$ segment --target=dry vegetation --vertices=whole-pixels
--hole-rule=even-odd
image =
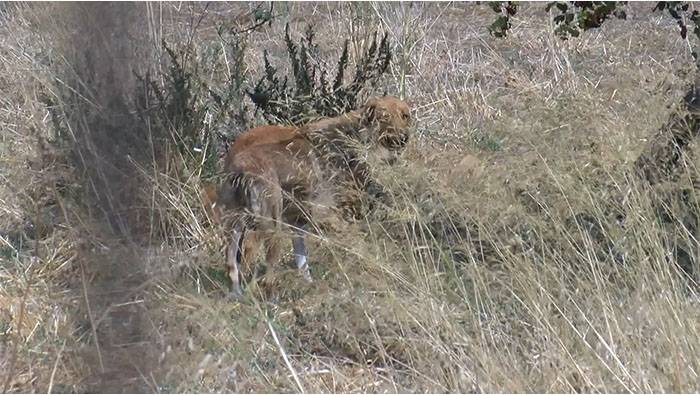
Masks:
[[[376,176],[389,192],[391,204],[355,223],[339,223],[309,238],[314,286],[298,281],[295,270],[276,269],[262,284],[251,284],[242,304],[224,300],[222,236],[206,219],[197,198],[202,169],[171,152],[163,166],[139,166],[141,201],[148,232],[128,244],[110,233],[80,191],[89,187],[61,147],[43,147],[38,142],[59,132],[53,118],[70,115],[58,72],[71,58],[64,52],[71,25],[48,21],[69,12],[57,5],[0,6],[0,385],[4,392],[97,391],[129,388],[167,392],[696,392],[700,391],[700,299],[698,294],[697,143],[691,141],[672,177],[652,185],[632,174],[634,163],[676,111],[693,76],[687,43],[679,38],[674,21],[650,12],[652,5],[632,4],[627,21],[613,21],[567,42],[557,40],[542,5],[522,5],[507,39],[494,39],[486,31],[494,16],[489,7],[473,4],[369,3],[278,4],[272,24],[246,34],[245,67],[236,71],[252,84],[262,72],[262,50],[267,49],[271,61],[284,68],[284,24],[297,36],[310,22],[316,26],[321,59],[333,62],[342,46],[341,37],[349,37],[351,61],[376,28],[388,32],[394,46],[394,61],[381,89],[410,98],[417,123],[415,136],[396,167],[377,167]],[[161,38],[177,48],[193,47],[190,62],[215,62],[204,78],[212,87],[231,79],[231,58],[208,59],[211,49],[222,46],[215,29],[219,24],[249,26],[252,4],[160,4],[140,6],[147,21],[139,31],[155,62],[163,57]],[[128,334],[120,333],[122,320],[138,319]],[[114,297],[114,283],[128,290]],[[262,121],[247,109],[251,125]],[[226,126],[239,133],[242,126],[232,121]],[[116,316],[114,310],[125,306],[132,310]],[[54,112],[48,112],[45,97],[52,99]]]

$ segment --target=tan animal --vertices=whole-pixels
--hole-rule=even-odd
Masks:
[[[387,96],[369,100],[360,110],[311,123],[299,128],[274,125],[257,127],[244,132],[229,149],[224,164],[227,179],[220,187],[209,186],[204,189],[205,206],[214,219],[226,223],[232,232],[226,260],[229,276],[232,282],[231,296],[236,299],[242,294],[240,274],[241,261],[249,259],[246,252],[240,250],[247,232],[253,230],[257,233],[266,233],[281,229],[284,222],[294,230],[293,247],[297,269],[306,281],[312,281],[307,260],[308,255],[304,240],[305,228],[310,220],[310,203],[317,199],[321,184],[341,180],[348,180],[363,190],[370,181],[368,168],[364,159],[368,147],[383,151],[387,160],[391,163],[397,152],[408,142],[412,121],[408,105],[398,98]],[[267,264],[272,264],[280,257],[276,243],[268,243],[266,258]]]

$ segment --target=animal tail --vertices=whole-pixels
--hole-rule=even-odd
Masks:
[[[235,211],[242,227],[254,227],[263,226],[267,228],[274,226],[281,229],[282,211],[282,192],[280,187],[276,184],[266,180],[263,176],[242,171],[234,171],[228,175],[220,191],[220,202],[229,210]]]

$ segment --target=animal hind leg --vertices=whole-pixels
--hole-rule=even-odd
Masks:
[[[300,274],[304,280],[308,282],[312,282],[312,278],[310,274],[309,266],[307,261],[308,257],[308,253],[306,247],[304,237],[304,229],[299,228],[295,231],[295,235],[293,241],[293,247],[295,260],[297,268]]]
[[[247,229],[242,242],[242,253],[241,255],[242,259],[241,264],[243,271],[247,276],[255,272],[255,262],[259,254],[261,245],[263,244],[263,235],[258,231],[254,229]]]
[[[241,237],[243,232],[239,229],[234,229],[232,238],[227,250],[227,260],[228,274],[232,283],[229,296],[235,300],[239,299],[242,295],[242,291],[240,281],[240,268],[239,253]]]
[[[279,261],[281,253],[279,239],[282,226],[282,190],[276,185],[268,189],[267,194],[261,205],[263,209],[261,214],[262,218],[261,225],[263,232],[266,236],[266,264],[270,267]]]
[[[256,221],[257,226],[255,231],[256,237],[259,240],[258,247],[261,243],[265,248],[265,263],[268,270],[272,269],[272,265],[278,261],[280,256],[279,244],[277,240],[280,226],[281,212],[281,190],[273,184],[259,180],[251,185],[249,192],[250,209]]]

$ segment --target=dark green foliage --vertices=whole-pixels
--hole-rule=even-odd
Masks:
[[[208,92],[213,101],[212,106],[212,119],[210,123],[214,127],[213,131],[218,140],[227,144],[233,140],[237,134],[248,128],[250,120],[248,118],[248,107],[245,103],[246,89],[248,82],[244,62],[244,56],[247,49],[246,41],[238,34],[229,39],[224,38],[222,30],[219,35],[227,45],[231,60],[229,64],[230,72],[225,83],[207,87]]]
[[[259,22],[270,22],[272,18],[272,15],[271,10],[258,9],[254,11],[254,19],[256,23]],[[272,9],[272,3],[271,5],[271,9]]]
[[[505,37],[509,29],[511,28],[510,17],[515,15],[517,11],[517,4],[514,2],[509,1],[505,2],[490,2],[489,4],[494,12],[503,14],[497,18],[488,28],[489,32],[494,36],[500,38]]]
[[[187,50],[177,51],[163,41],[162,45],[167,56],[168,66],[166,71],[154,79],[149,72],[142,76],[137,76],[142,85],[141,95],[137,99],[137,108],[144,123],[165,132],[160,134],[170,138],[156,145],[160,146],[173,142],[183,158],[196,160],[198,156],[196,151],[200,149],[200,139],[199,132],[203,123],[207,108],[198,105],[200,95],[203,89],[199,78],[200,72],[198,62],[187,63]]]
[[[692,22],[693,26],[693,34],[698,38],[700,38],[700,12],[696,11],[689,12],[689,4],[686,2],[673,1],[669,2],[661,1],[656,4],[654,11],[667,11],[671,17],[677,21],[680,29],[680,34],[683,39],[686,39],[688,30],[686,23],[688,21]],[[697,49],[694,48],[692,52],[693,58],[698,62],[698,58]]]
[[[555,7],[560,13],[553,18],[557,26],[555,33],[563,39],[579,36],[580,32],[601,26],[603,22],[613,16],[619,19],[626,19],[626,13],[623,8],[627,2],[608,1],[590,2],[566,2],[560,1],[548,3],[544,9],[548,12]],[[496,37],[502,38],[506,36],[508,31],[511,27],[510,18],[517,13],[517,3],[509,2],[489,2],[490,7],[496,12],[501,14],[488,28],[489,32]]]
[[[314,31],[309,25],[302,39],[296,44],[290,36],[288,24],[285,30],[285,41],[292,71],[292,76],[278,77],[278,70],[270,63],[266,50],[264,54],[264,62],[265,74],[248,94],[258,110],[270,121],[297,124],[302,123],[315,116],[332,117],[356,108],[365,93],[378,85],[380,79],[387,70],[391,60],[391,50],[386,34],[378,44],[375,32],[372,43],[355,65],[354,77],[346,82],[348,63],[348,41],[344,41],[342,53],[337,63],[335,75],[332,81],[328,79],[328,72],[320,63],[318,58],[319,50],[314,40]]]
[[[553,20],[557,25],[555,32],[563,39],[579,36],[580,32],[599,27],[612,16],[619,19],[626,19],[626,1],[586,1],[576,2],[556,1],[547,3],[545,10],[548,12],[553,9],[559,10],[559,14],[555,16]],[[700,39],[700,12],[696,11],[689,12],[689,6],[688,2],[670,1],[663,1],[655,3],[654,11],[666,11],[678,22],[681,38],[686,39],[688,28],[686,23],[689,19],[693,24],[693,33]],[[507,31],[511,28],[510,19],[517,12],[517,5],[512,2],[489,2],[489,6],[497,13],[503,13],[488,28],[490,33],[497,37],[506,37]],[[693,56],[697,57],[694,51]]]
[[[680,30],[680,35],[684,40],[687,36],[687,27],[685,23],[685,19],[683,14],[687,13],[689,7],[689,3],[675,1],[669,2],[661,1],[663,2],[658,2],[654,8],[654,11],[667,11],[678,23]],[[694,30],[694,34],[699,37],[698,33],[698,29],[696,21],[698,20],[698,11],[693,11],[688,19],[692,21],[696,26]]]
[[[190,61],[192,49],[187,47],[177,51],[163,41],[163,47],[167,56],[168,70],[154,79],[149,72],[144,76],[137,76],[142,84],[142,90],[137,100],[137,107],[143,120],[153,127],[165,130],[168,137],[163,145],[173,143],[184,160],[197,166],[202,165],[203,177],[208,178],[216,173],[216,162],[221,151],[225,151],[226,144],[233,139],[237,128],[246,128],[248,123],[246,106],[243,101],[245,95],[244,86],[246,82],[243,61],[245,49],[245,42],[240,36],[225,37],[224,29],[219,29],[219,37],[226,45],[223,49],[218,45],[213,45],[211,52],[202,56],[202,60]],[[209,83],[205,79],[217,65],[224,50],[230,55],[229,65],[230,71],[223,83]]]
[[[627,19],[625,8],[627,1],[584,1],[578,2],[556,1],[547,3],[545,10],[548,12],[555,8],[559,13],[553,19],[557,26],[555,32],[561,39],[565,40],[571,37],[578,37],[582,31],[600,27],[604,22],[612,17],[619,19]],[[692,22],[693,34],[700,39],[700,11],[690,10],[689,2],[674,1],[661,1],[656,3],[653,11],[665,11],[676,20],[680,29],[680,37],[686,40],[688,32],[688,21]],[[508,31],[511,27],[510,17],[516,14],[517,6],[512,2],[489,2],[490,7],[495,11],[502,14],[488,27],[489,32],[496,37],[502,38],[506,36]],[[696,62],[696,66],[700,67],[700,61],[696,48],[691,53]]]
[[[547,4],[546,9],[549,12],[552,8],[556,8],[561,14],[554,16],[554,21],[557,25],[555,32],[560,38],[565,39],[572,37],[578,37],[581,31],[585,31],[593,28],[597,28],[601,26],[603,22],[613,16],[619,19],[626,19],[626,13],[623,8],[626,2],[606,1],[608,2],[551,2]]]

